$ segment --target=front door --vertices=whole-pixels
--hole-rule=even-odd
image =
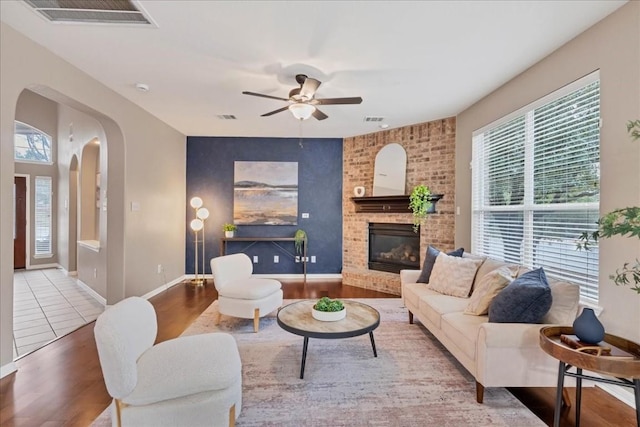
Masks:
[[[26,177],[14,177],[14,203],[15,207],[14,212],[14,269],[22,269],[26,267]]]

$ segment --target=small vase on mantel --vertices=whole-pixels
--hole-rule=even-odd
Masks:
[[[603,340],[605,335],[604,327],[591,308],[583,308],[582,313],[575,320],[573,324],[573,331],[580,341],[590,344],[597,344]]]

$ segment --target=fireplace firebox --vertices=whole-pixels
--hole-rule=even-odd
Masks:
[[[420,269],[420,232],[413,232],[413,224],[375,223],[369,223],[369,259],[368,263],[369,269],[395,273],[399,273],[401,269]]]

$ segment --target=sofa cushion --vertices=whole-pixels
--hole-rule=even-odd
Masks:
[[[443,315],[456,312],[462,312],[469,299],[439,294],[434,291],[430,291],[434,293],[430,295],[424,295],[420,298],[419,305],[419,310],[422,315],[426,316],[427,320],[438,328],[441,328],[441,319]]]
[[[449,339],[467,355],[472,360],[476,359],[476,344],[479,330],[481,326],[487,322],[487,316],[471,316],[465,315],[461,312],[455,312],[446,314],[442,316],[441,325],[441,329]]]
[[[526,273],[520,276],[509,285],[502,290],[494,299],[489,308],[489,322],[506,323],[540,323],[545,315],[550,309],[552,302],[552,297],[550,288],[542,267],[537,269]]]
[[[426,284],[420,283],[406,283],[408,284],[403,284],[402,293],[405,303],[417,308],[420,306],[420,300],[425,296],[436,296],[440,294],[428,288]]]
[[[468,304],[463,313],[474,315],[483,315],[487,314],[491,303],[497,294],[504,288],[511,283],[514,278],[513,271],[506,266],[502,266],[494,270],[483,276],[481,280],[476,284]]]
[[[472,284],[478,268],[483,261],[480,259],[466,258],[454,256],[450,256],[440,252],[437,258],[430,277],[429,288],[446,295],[450,295],[460,297],[468,297],[470,293]]]
[[[579,285],[569,282],[551,279],[549,282],[552,298],[551,308],[543,318],[541,322],[547,323],[571,326],[577,315],[579,306],[580,294]]]
[[[504,266],[508,266],[512,268],[514,272],[518,272],[518,266],[516,265],[506,263],[506,262],[490,258],[486,258],[483,263],[479,268],[475,278],[473,288],[475,288],[479,282],[484,276],[490,272],[494,271],[496,269]],[[514,278],[517,277],[514,273]]]
[[[418,279],[418,282],[423,283],[429,283],[430,277],[437,257],[441,252],[437,249],[429,245],[426,252],[425,259],[423,265],[422,271]],[[455,250],[448,253],[451,256],[462,257],[464,252],[464,248],[460,248]]]

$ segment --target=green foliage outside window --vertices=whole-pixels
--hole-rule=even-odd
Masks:
[[[602,238],[609,238],[615,236],[619,236],[640,239],[640,207],[633,206],[631,207],[617,209],[602,216],[597,222],[598,228],[595,232],[583,232],[577,245],[578,249],[589,250],[592,245]],[[617,286],[630,286],[630,289],[640,294],[640,261],[636,258],[635,263],[625,262],[622,267],[616,270],[615,274],[611,274],[609,277]],[[640,120],[636,120],[627,122],[627,130],[633,141],[640,140]]]

